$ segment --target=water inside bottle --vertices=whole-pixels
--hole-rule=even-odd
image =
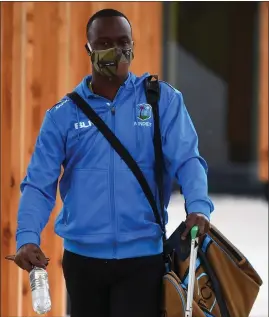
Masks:
[[[48,276],[46,270],[39,268],[35,267],[30,273],[30,283],[32,294],[32,303],[33,309],[36,313],[41,314],[43,314],[51,310],[51,302],[49,289]]]

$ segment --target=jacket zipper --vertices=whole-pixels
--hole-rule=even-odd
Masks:
[[[114,150],[111,146],[110,159],[110,178],[111,182],[110,186],[111,204],[112,214],[114,226],[114,232],[115,236],[113,246],[113,258],[116,258],[116,248],[117,240],[116,242],[117,234],[117,228],[115,210],[115,204],[114,185]],[[111,109],[112,119],[112,132],[115,133],[115,108],[113,105]]]

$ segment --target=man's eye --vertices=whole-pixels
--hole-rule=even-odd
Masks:
[[[120,40],[119,46],[123,48],[129,48],[130,46],[130,42],[127,40],[122,40],[121,42]]]
[[[110,47],[111,44],[107,41],[104,40],[104,41],[101,40],[96,43],[96,44],[100,49],[105,48],[106,48]]]

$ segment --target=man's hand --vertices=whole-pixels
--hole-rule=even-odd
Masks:
[[[20,248],[15,256],[14,261],[20,268],[29,272],[32,270],[33,266],[39,267],[45,269],[48,264],[48,260],[38,246],[34,244],[25,244]]]
[[[188,215],[185,224],[186,222],[186,229],[182,235],[181,237],[183,241],[184,240],[186,239],[187,235],[192,228],[193,226],[197,225],[199,229],[198,233],[200,237],[201,236],[208,232],[210,224],[208,219],[204,214],[200,213],[192,213]]]

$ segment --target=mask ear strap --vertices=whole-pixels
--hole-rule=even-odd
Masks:
[[[92,54],[92,50],[90,44],[87,42],[85,45],[86,50],[89,56],[93,55]]]

